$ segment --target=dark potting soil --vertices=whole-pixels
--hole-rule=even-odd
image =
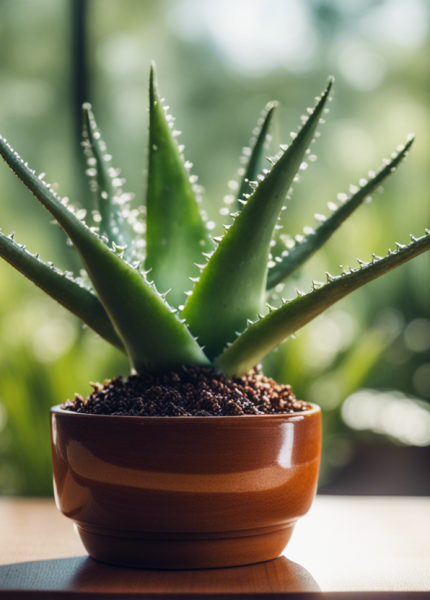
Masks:
[[[73,402],[67,401],[62,408],[75,412],[105,415],[146,416],[232,416],[236,415],[287,414],[309,410],[309,405],[295,397],[289,385],[281,385],[263,375],[256,369],[241,377],[228,379],[214,369],[205,367],[183,367],[179,372],[162,375],[156,375],[145,372],[129,376],[127,380],[119,377],[101,384],[93,384],[94,391],[85,399],[77,393]]]

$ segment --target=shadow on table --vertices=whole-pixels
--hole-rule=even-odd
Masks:
[[[12,564],[0,566],[0,589],[5,590],[22,590],[22,598],[28,597],[28,591],[56,591],[106,593],[188,594],[186,593],[265,593],[288,592],[311,592],[321,590],[308,571],[301,566],[282,557],[268,562],[249,566],[220,569],[178,571],[155,571],[132,569],[104,565],[88,557],[74,557]],[[14,598],[21,597],[14,594]]]

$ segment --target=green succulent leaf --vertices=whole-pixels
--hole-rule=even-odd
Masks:
[[[89,168],[86,173],[90,176],[90,187],[94,190],[97,200],[97,207],[100,213],[99,231],[101,236],[106,237],[110,244],[114,243],[118,246],[125,247],[125,258],[131,255],[131,249],[132,234],[131,229],[126,220],[121,216],[121,211],[124,207],[120,180],[118,176],[118,171],[111,166],[111,156],[107,151],[106,145],[101,136],[90,104],[86,102],[83,106],[84,126],[83,133],[84,143],[84,151],[88,158]]]
[[[24,246],[18,245],[11,236],[6,236],[0,232],[0,256],[46,293],[81,320],[103,338],[119,349],[125,352],[123,344],[116,332],[104,308],[95,294],[81,285],[73,278],[71,273],[58,271],[53,265],[43,262],[38,255],[33,255],[26,250]]]
[[[275,100],[267,104],[257,124],[257,128],[256,139],[253,145],[238,192],[237,199],[242,199],[245,194],[250,194],[254,191],[249,182],[255,181],[262,170],[263,161],[265,157],[265,148],[267,137],[275,110],[278,104]],[[237,201],[237,210],[241,210],[242,205]]]
[[[276,347],[286,338],[308,323],[334,304],[355,290],[430,249],[430,231],[426,230],[426,235],[418,239],[411,236],[412,242],[405,246],[396,243],[397,248],[394,252],[390,250],[386,257],[380,258],[374,255],[371,263],[359,262],[360,268],[352,269],[340,276],[334,278],[327,274],[328,283],[324,284],[313,284],[313,290],[306,294],[298,292],[299,296],[295,300],[287,301],[278,309],[273,309],[270,313],[248,327],[223,353],[217,361],[220,369],[229,376],[234,376],[243,374],[260,362],[263,357]]]
[[[354,211],[382,184],[384,180],[392,174],[407,154],[413,142],[413,137],[407,143],[388,164],[384,166],[367,182],[363,183],[359,189],[348,198],[345,193],[345,200],[329,217],[322,222],[314,232],[308,235],[300,242],[296,243],[284,258],[268,271],[267,284],[267,289],[271,289],[288,277],[300,267],[319,249]]]
[[[306,122],[275,164],[268,175],[261,181],[221,240],[215,252],[203,270],[185,306],[183,313],[192,332],[197,336],[207,355],[212,359],[220,353],[228,342],[236,337],[236,332],[244,329],[248,319],[254,320],[264,305],[267,274],[267,266],[273,232],[287,193],[305,155],[306,150],[312,141],[331,88],[331,80]]]
[[[137,370],[148,368],[155,370],[173,370],[185,364],[207,364],[207,359],[195,340],[190,334],[186,327],[154,288],[146,280],[138,270],[134,269],[115,252],[109,249],[94,232],[72,214],[45,182],[40,179],[27,167],[19,156],[4,139],[0,137],[0,153],[15,173],[52,215],[68,235],[78,252],[92,282],[99,298],[124,344],[132,366]]]
[[[167,114],[159,96],[154,65],[151,66],[149,88],[149,134],[147,200],[147,247],[146,268],[152,270],[152,276],[157,287],[163,292],[171,288],[169,299],[174,307],[185,303],[185,292],[191,288],[190,277],[197,276],[199,271],[195,265],[203,262],[203,253],[213,251],[213,243],[201,216],[191,176],[175,138],[176,131],[172,131],[173,119]]]

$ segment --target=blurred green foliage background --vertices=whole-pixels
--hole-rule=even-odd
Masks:
[[[412,130],[417,136],[410,158],[371,202],[363,206],[288,285],[281,295],[291,298],[296,288],[308,290],[312,279],[323,280],[325,271],[340,273],[338,264],[354,266],[356,257],[369,261],[372,253],[383,256],[396,241],[406,243],[411,232],[418,237],[430,223],[430,138],[429,134],[430,4],[423,0],[270,0],[120,0],[0,0],[0,131],[37,172],[46,172],[46,181],[58,183],[58,193],[87,208],[91,202],[77,139],[77,100],[84,93],[91,102],[109,148],[127,180],[126,190],[136,192],[136,204],[144,202],[144,176],[147,138],[147,80],[150,59],[157,61],[161,91],[176,118],[186,155],[205,190],[205,210],[221,230],[223,198],[231,192],[227,182],[236,180],[242,146],[246,146],[261,109],[269,99],[282,101],[273,135],[275,145],[289,140],[307,106],[312,106],[330,74],[336,76],[336,91],[320,138],[313,148],[318,157],[301,176],[284,217],[285,233],[300,234],[306,225],[315,226],[314,212],[328,214],[327,203],[381,163]],[[324,455],[321,482],[329,482],[350,461],[358,440],[384,436],[388,443],[430,446],[430,257],[425,255],[359,291],[317,319],[267,359],[264,370],[281,381],[292,383],[297,396],[321,404],[325,418]],[[128,371],[126,361],[7,265],[0,262],[0,494],[52,494],[48,409],[77,393],[90,392],[89,380],[100,381]],[[62,269],[79,269],[62,234],[5,165],[0,165],[0,224],[4,232],[16,231],[16,240]],[[80,33],[84,36],[88,82],[79,70]],[[82,7],[85,20],[76,29],[76,16]]]

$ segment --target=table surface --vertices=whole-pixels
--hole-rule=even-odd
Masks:
[[[319,591],[334,592],[430,592],[430,498],[349,497],[321,496],[316,498],[310,513],[299,522],[283,557],[261,564],[236,568],[195,571],[149,571],[111,567],[97,562],[88,557],[69,520],[59,514],[52,499],[0,499],[0,598],[30,598],[35,596],[77,598],[91,593],[91,597],[130,597],[137,593],[139,598],[188,597],[213,597],[217,594],[239,594],[243,597],[263,598],[277,593],[300,592],[306,597],[319,597]],[[430,597],[430,594],[403,594],[387,594],[387,598]],[[350,599],[356,597],[348,593],[334,596]],[[373,596],[366,593],[358,597],[367,599]]]

